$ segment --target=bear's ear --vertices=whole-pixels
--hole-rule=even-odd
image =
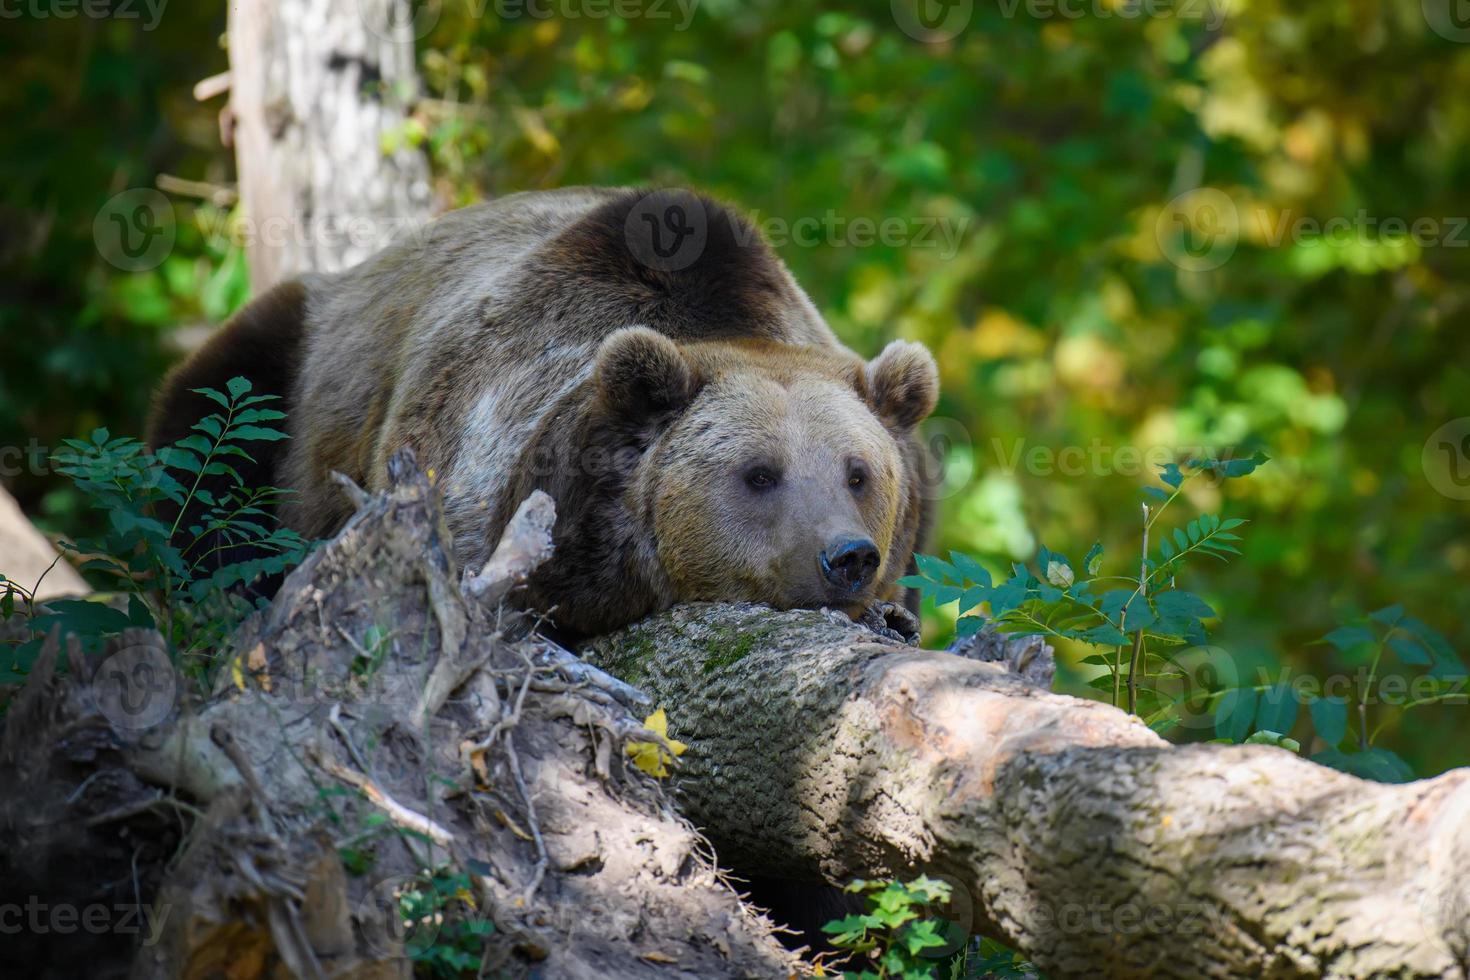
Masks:
[[[937,405],[939,385],[937,366],[931,353],[921,344],[908,341],[893,341],[875,358],[867,364],[865,374],[868,400],[877,415],[900,430],[911,429],[929,415]]]
[[[680,411],[693,399],[698,389],[698,380],[695,370],[673,340],[647,327],[636,326],[621,329],[609,335],[603,342],[597,355],[595,377],[601,399],[612,410],[626,419],[641,421],[658,415]]]

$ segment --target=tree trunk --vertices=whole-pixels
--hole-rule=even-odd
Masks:
[[[842,619],[811,612],[774,613],[757,607],[702,605],[675,609],[597,643],[589,658],[669,708],[671,736],[689,744],[675,786],[683,810],[714,842],[721,858],[745,872],[845,880],[927,874],[947,877],[958,897],[951,914],[961,925],[1006,941],[1052,976],[1470,977],[1470,769],[1404,785],[1375,784],[1327,769],[1272,746],[1170,746],[1132,716],[1104,704],[1048,693],[995,664],[893,646]]]
[[[429,217],[431,196],[427,160],[422,152],[404,143],[405,102],[418,94],[409,0],[232,0],[229,18],[231,109],[252,286],[257,295],[283,279],[308,271],[338,271],[360,262],[403,234],[410,234]]]

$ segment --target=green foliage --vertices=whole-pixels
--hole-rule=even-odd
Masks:
[[[1269,458],[1259,452],[1243,460],[1198,459],[1160,466],[1161,487],[1144,487],[1143,528],[1137,577],[1100,576],[1104,554],[1101,543],[1092,545],[1077,571],[1067,556],[1039,547],[1036,572],[1017,562],[1009,579],[994,584],[987,568],[970,555],[952,551],[949,562],[931,555],[915,555],[919,573],[899,580],[938,606],[958,604],[957,633],[972,634],[988,621],[1004,632],[1040,633],[1060,642],[1112,649],[1080,657],[1080,664],[1103,670],[1088,685],[1109,695],[1116,706],[1127,688],[1127,706],[1159,731],[1208,725],[1219,742],[1269,745],[1297,753],[1303,744],[1292,736],[1304,702],[1321,748],[1313,760],[1366,778],[1397,782],[1413,778],[1413,768],[1396,753],[1373,743],[1386,721],[1369,729],[1370,709],[1396,708],[1395,719],[1426,704],[1468,704],[1466,668],[1442,634],[1395,603],[1334,629],[1318,642],[1336,650],[1341,666],[1360,669],[1349,684],[1330,684],[1311,675],[1258,669],[1258,683],[1241,679],[1228,652],[1207,646],[1206,622],[1217,619],[1214,609],[1200,597],[1177,587],[1177,575],[1202,555],[1224,562],[1241,555],[1237,530],[1245,521],[1204,513],[1167,532],[1157,523],[1193,479],[1210,476],[1223,480],[1250,475]],[[1356,721],[1356,748],[1343,748],[1349,733],[1349,701],[1336,689],[1350,686]],[[1392,660],[1397,662],[1393,692],[1382,669]],[[1176,648],[1169,656],[1154,653],[1159,646]],[[1114,580],[1132,584],[1119,589],[1103,585]]]
[[[443,868],[430,875],[422,875],[397,890],[398,913],[405,926],[405,950],[414,964],[416,976],[439,978],[445,980],[476,975],[482,963],[484,938],[494,933],[494,924],[477,909],[472,883],[468,874]]]
[[[1145,487],[1145,496],[1158,506],[1143,505],[1142,546],[1137,576],[1100,575],[1104,553],[1101,541],[1093,545],[1082,561],[1080,576],[1069,557],[1040,546],[1036,571],[1014,562],[1010,578],[995,584],[986,568],[971,556],[952,551],[950,561],[927,555],[914,556],[919,573],[899,579],[899,584],[915,588],[937,606],[958,603],[957,631],[961,636],[975,634],[988,619],[1001,632],[1036,633],[1113,651],[1085,656],[1081,663],[1105,668],[1105,673],[1091,681],[1092,688],[1110,692],[1113,705],[1118,703],[1126,686],[1130,711],[1136,709],[1141,698],[1151,724],[1162,730],[1177,723],[1182,701],[1166,699],[1151,682],[1173,668],[1167,659],[1151,653],[1148,647],[1198,645],[1207,642],[1206,621],[1216,618],[1216,612],[1196,594],[1177,588],[1176,578],[1189,562],[1207,556],[1223,561],[1241,553],[1235,546],[1242,538],[1232,532],[1246,522],[1205,513],[1166,533],[1156,525],[1193,479],[1211,475],[1221,480],[1248,475],[1269,459],[1261,452],[1249,458],[1232,460],[1198,459],[1162,465],[1160,477],[1166,487]],[[1150,532],[1158,535],[1157,552],[1149,552]]]
[[[995,941],[977,937],[963,953],[952,962],[948,980],[1025,980],[1040,980],[1041,975],[1035,966],[1014,951]]]
[[[76,557],[81,570],[109,582],[109,592],[126,597],[127,612],[99,602],[76,600],[51,602],[38,610],[27,595],[34,638],[15,651],[10,671],[24,670],[43,636],[56,626],[79,637],[86,647],[97,648],[104,638],[130,627],[158,628],[188,667],[203,670],[209,663],[200,651],[217,651],[242,618],[257,606],[238,591],[265,576],[282,573],[301,560],[309,546],[298,534],[279,525],[271,511],[286,493],[275,488],[249,486],[236,467],[239,461],[253,462],[248,446],[287,438],[275,425],[285,414],[268,406],[276,395],[252,395],[249,380],[235,377],[224,391],[197,389],[220,409],[195,423],[189,436],[153,454],[138,440],[96,429],[88,441],[68,440],[56,459],[57,469],[104,519],[105,533],[95,538],[61,545]],[[230,557],[234,548],[247,548],[261,556],[236,560]],[[13,607],[14,587],[6,582],[5,609]],[[177,514],[171,521],[159,515]]]
[[[864,896],[868,911],[828,923],[822,927],[834,947],[850,952],[855,960],[868,959],[867,967],[853,975],[860,980],[886,980],[891,977],[906,980],[925,980],[936,976],[938,967],[934,956],[925,954],[947,946],[944,920],[921,918],[926,907],[947,902],[950,898],[950,885],[921,876],[908,883],[858,880],[849,884],[844,891]]]

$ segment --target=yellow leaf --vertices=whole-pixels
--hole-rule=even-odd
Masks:
[[[656,778],[666,778],[669,774],[668,763],[686,751],[687,747],[684,743],[667,737],[667,717],[664,709],[660,708],[644,720],[644,727],[662,737],[663,743],[631,741],[626,744],[625,750],[636,767],[647,774]]]

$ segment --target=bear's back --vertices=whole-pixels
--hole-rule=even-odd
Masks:
[[[328,476],[337,469],[374,489],[386,486],[386,460],[394,448],[407,444],[444,476],[450,524],[460,534],[496,508],[533,433],[589,376],[600,341],[617,329],[642,324],[678,340],[755,339],[832,348],[841,345],[784,265],[749,223],[717,202],[683,191],[573,188],[516,194],[446,214],[345,273],[307,277],[306,346],[291,402],[300,427],[287,454],[287,481],[308,503],[292,519],[306,533],[324,533],[346,517]]]

